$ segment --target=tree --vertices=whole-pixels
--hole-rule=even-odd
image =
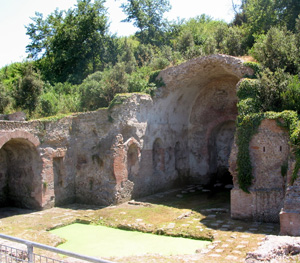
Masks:
[[[30,116],[31,115],[37,106],[39,101],[39,96],[41,95],[44,84],[44,83],[41,79],[40,75],[33,69],[32,64],[28,64],[24,69],[24,72],[21,74],[24,76],[20,79],[19,84],[15,92],[14,96],[16,104],[16,106],[29,111]]]
[[[0,82],[0,113],[3,113],[6,107],[10,102],[10,98],[8,93],[4,85]]]
[[[253,34],[257,34],[266,33],[271,27],[276,25],[279,23],[277,13],[276,5],[276,1],[274,0],[249,0],[245,2],[244,6],[244,10],[246,17],[248,26],[251,28],[251,33]]]
[[[297,43],[297,46],[300,51],[300,14],[296,20],[295,31],[296,32],[295,35]]]
[[[286,26],[289,31],[295,31],[296,20],[300,13],[300,0],[242,0],[240,7],[240,12],[237,11],[237,6],[233,4],[235,12],[235,18],[233,22],[236,25],[246,24],[250,28],[251,34],[257,34],[266,33],[271,27],[278,26]]]
[[[127,3],[124,3],[120,6],[123,8],[123,12],[128,16],[123,22],[133,22],[133,25],[139,29],[137,36],[143,44],[150,44],[159,45],[163,44],[163,31],[166,24],[165,20],[163,18],[164,13],[170,11],[171,7],[169,0],[127,0]]]
[[[108,26],[106,11],[104,7],[104,0],[95,0],[93,4],[91,0],[78,0],[76,7],[63,12],[57,10],[44,20],[41,13],[36,13],[36,17],[32,18],[33,22],[27,26],[27,35],[29,35],[31,42],[27,47],[27,51],[33,59],[40,59],[39,64],[45,75],[53,82],[61,82],[68,81],[72,83],[80,83],[88,74],[104,68],[104,64],[106,51],[105,43]]]
[[[297,47],[297,43],[296,36],[289,31],[285,29],[281,29],[272,27],[266,35],[261,35],[257,40],[253,47],[251,52],[255,59],[256,59],[271,70],[271,71],[275,72],[278,67],[292,74],[297,74],[300,65],[299,58],[299,50]]]
[[[126,72],[126,67],[124,62],[118,62],[114,67],[108,68],[102,72],[99,71],[92,74],[87,77],[80,86],[81,96],[81,106],[83,110],[95,110],[101,107],[107,107],[117,93],[123,93],[128,91],[128,75]]]
[[[120,56],[119,57],[119,62],[124,62],[125,64],[126,69],[126,73],[131,74],[135,69],[137,65],[132,45],[129,43],[128,42],[127,38],[125,38],[124,43],[122,46],[122,51]]]
[[[225,52],[227,54],[235,56],[240,56],[246,53],[244,42],[244,35],[243,28],[241,27],[233,26],[235,27],[230,27],[224,37],[223,49]]]
[[[285,24],[288,30],[293,31],[295,31],[296,24],[296,20],[298,17],[300,13],[300,1],[298,0],[276,0],[278,7],[278,16],[279,20],[284,21]]]

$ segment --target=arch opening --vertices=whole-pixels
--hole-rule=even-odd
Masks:
[[[5,143],[0,150],[0,206],[4,207],[7,206],[12,206],[21,208],[40,209],[42,200],[42,179],[40,175],[42,169],[41,160],[35,146],[26,139],[14,138]]]
[[[66,174],[63,157],[54,157],[53,160],[53,165],[54,185],[55,205],[56,206],[63,205],[64,203],[64,192]]]
[[[127,165],[128,175],[128,179],[133,182],[135,181],[135,177],[138,175],[139,165],[139,150],[137,145],[135,144],[131,144],[127,152]]]

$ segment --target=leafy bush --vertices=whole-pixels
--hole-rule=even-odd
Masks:
[[[260,35],[257,39],[251,51],[252,55],[256,59],[269,69],[274,72],[278,68],[284,69],[287,73],[288,72],[292,74],[297,74],[300,66],[299,61],[299,50],[297,47],[297,43],[295,35],[285,29],[281,29],[272,27],[266,35]]]
[[[252,98],[254,99],[258,97],[258,93],[260,82],[257,80],[249,79],[245,78],[239,83],[237,91],[237,95],[240,100],[246,99],[248,98]]]
[[[284,91],[282,91],[281,95],[283,103],[282,102],[282,107],[287,110],[294,110],[298,112],[299,115],[300,113],[300,82],[298,76],[294,76],[290,82],[287,87]]]
[[[40,75],[36,72],[34,70],[30,64],[24,70],[23,75],[16,90],[15,91],[14,96],[16,104],[16,106],[29,111],[30,116],[31,115],[37,106],[39,101],[39,97],[41,94],[43,89],[44,83],[41,79]]]
[[[4,85],[0,82],[0,113],[4,113],[5,108],[7,107],[10,102],[10,97]]]
[[[258,77],[259,84],[258,95],[259,102],[261,111],[265,112],[266,111],[272,111],[279,112],[284,110],[283,103],[282,93],[285,91],[291,80],[291,75],[285,73],[283,69],[276,69],[275,72],[272,72],[268,69],[264,69]]]
[[[194,39],[193,35],[191,31],[184,31],[179,37],[177,41],[177,47],[179,51],[183,53],[187,51],[189,49],[195,45],[194,40]]]
[[[54,93],[48,92],[49,93],[42,94],[42,96],[40,98],[40,112],[42,116],[52,116],[57,114],[58,112],[58,100]]]
[[[137,62],[140,67],[148,65],[154,56],[154,47],[150,44],[146,45],[144,44],[140,44],[136,49],[134,54]]]
[[[95,73],[88,76],[79,87],[81,94],[81,102],[80,100],[81,109],[84,111],[90,110],[94,110],[101,107],[106,107],[109,105],[108,104],[105,97],[105,93],[102,81],[102,77],[103,73],[101,72],[95,72]]]
[[[244,77],[251,78],[257,78],[258,74],[263,70],[261,65],[259,65],[261,64],[257,62],[247,61],[248,62],[244,62],[244,66],[249,67],[252,69],[253,69],[253,75],[249,76],[248,75]]]
[[[152,60],[151,64],[149,66],[154,70],[160,70],[164,69],[170,65],[170,61],[166,58],[162,57],[156,57],[156,58]]]
[[[128,81],[128,92],[142,92],[146,90],[148,85],[148,80],[150,72],[150,68],[148,67],[142,67],[144,68],[140,68],[138,71],[134,72],[129,76]]]
[[[129,76],[126,72],[126,63],[118,63],[113,67],[109,68],[102,72],[96,72],[87,77],[79,87],[81,95],[81,109],[85,111],[88,110],[95,110],[101,107],[107,107],[117,93],[122,93],[127,92],[128,88],[128,76]]]
[[[246,50],[243,42],[244,34],[243,29],[240,27],[230,27],[228,30],[227,34],[224,36],[223,45],[223,50],[225,54],[227,54],[235,56],[240,56],[246,53]]]
[[[239,114],[244,115],[251,114],[259,112],[259,106],[258,101],[253,98],[246,98],[246,99],[239,101],[237,105]]]

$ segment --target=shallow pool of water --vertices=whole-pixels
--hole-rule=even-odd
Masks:
[[[59,246],[59,248],[71,251],[78,253],[96,257],[106,257],[117,256],[121,257],[137,255],[141,255],[149,253],[154,254],[168,255],[193,254],[198,249],[203,248],[209,244],[209,241],[203,241],[184,238],[161,236],[133,231],[121,230],[102,226],[88,225],[76,223],[71,225],[56,229],[50,232],[67,240],[67,242]]]

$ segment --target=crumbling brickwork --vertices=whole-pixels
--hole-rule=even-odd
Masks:
[[[234,144],[230,159],[230,170],[233,176],[234,188],[231,193],[231,214],[233,218],[244,219],[249,219],[257,221],[274,222],[279,222],[279,215],[280,211],[283,207],[285,195],[285,190],[292,170],[290,164],[287,175],[282,174],[282,166],[288,164],[290,156],[289,138],[287,130],[277,125],[276,120],[264,119],[259,127],[258,131],[251,140],[249,147],[251,158],[253,181],[248,193],[243,192],[239,187],[237,178],[238,174],[236,169],[237,153],[238,149]]]
[[[161,71],[159,75],[164,85],[158,89],[153,97],[141,94],[124,95],[121,102],[108,109],[102,109],[92,112],[77,114],[55,121],[0,121],[0,204],[5,205],[8,199],[23,207],[41,209],[76,202],[101,205],[114,204],[170,188],[179,183],[196,182],[206,184],[217,180],[216,172],[229,169],[227,163],[234,133],[234,121],[237,115],[236,102],[236,84],[246,74],[251,74],[251,69],[244,67],[242,61],[233,57],[222,55],[212,55],[191,60],[178,66]],[[13,194],[15,187],[22,183],[26,189],[26,198]],[[33,180],[27,180],[31,174]],[[25,162],[26,166],[18,165]]]

